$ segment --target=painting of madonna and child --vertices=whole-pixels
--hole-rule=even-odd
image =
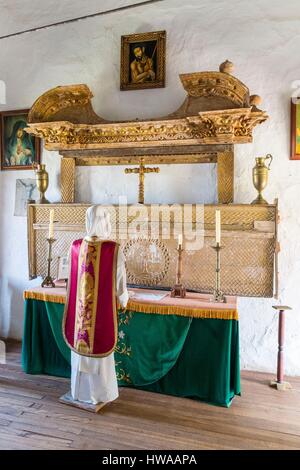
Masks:
[[[40,163],[40,140],[29,134],[25,130],[27,123],[28,110],[23,110],[21,111],[11,111],[1,113],[1,170],[15,170],[32,169],[33,163]]]

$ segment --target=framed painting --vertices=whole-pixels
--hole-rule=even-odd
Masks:
[[[293,98],[291,101],[291,150],[290,159],[293,160],[300,160],[300,98],[298,99]]]
[[[27,203],[34,203],[40,198],[36,183],[36,178],[26,178],[24,179],[17,179],[16,182],[15,206],[14,216],[18,216],[27,217]]]
[[[121,90],[132,90],[158,88],[165,86],[165,72],[166,50],[166,31],[158,31],[145,33],[126,35],[121,37],[121,58],[120,81],[120,86]]]
[[[29,110],[18,110],[16,111],[1,112],[1,117],[0,123],[1,131],[1,170],[32,170],[32,163],[40,163],[40,140],[24,131],[27,126],[27,119]]]

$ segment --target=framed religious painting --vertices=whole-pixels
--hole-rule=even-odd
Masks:
[[[300,160],[300,98],[296,99],[297,98],[292,98],[291,103],[291,150],[290,159],[293,160]]]
[[[32,170],[32,163],[40,163],[40,140],[24,131],[27,126],[27,119],[29,110],[18,110],[16,111],[1,112],[1,117],[0,123],[1,131],[1,170]]]
[[[127,35],[121,37],[121,58],[120,81],[120,86],[121,90],[135,90],[165,87],[165,81],[166,44],[166,31],[151,32]]]

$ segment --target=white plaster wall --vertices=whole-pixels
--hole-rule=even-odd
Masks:
[[[95,94],[94,105],[96,112],[110,119],[161,116],[173,111],[180,105],[185,95],[178,78],[178,73],[218,69],[219,63],[228,58],[236,64],[235,75],[248,85],[251,92],[263,96],[262,108],[267,110],[271,119],[254,131],[254,143],[236,147],[235,202],[249,202],[256,196],[250,179],[255,156],[271,153],[274,157],[269,184],[264,196],[271,202],[277,196],[280,202],[281,220],[279,235],[282,249],[280,257],[280,302],[292,305],[293,311],[287,314],[286,349],[286,371],[290,374],[300,374],[300,300],[299,296],[300,268],[300,162],[289,160],[289,106],[293,80],[300,79],[300,0],[254,0],[250,3],[246,0],[188,0],[167,0],[153,5],[28,34],[0,42],[0,78],[7,83],[7,109],[30,107],[36,97],[46,90],[57,85],[86,82]],[[0,238],[0,335],[20,338],[22,334],[22,290],[38,282],[27,282],[27,248],[26,219],[13,216],[16,178],[32,176],[31,172],[1,172],[0,177]],[[167,85],[165,89],[119,92],[119,70],[120,36],[124,34],[167,29]],[[270,299],[239,299],[242,368],[275,371],[277,340],[277,319],[272,307],[275,301]],[[150,202],[203,202],[214,201],[216,197],[214,167],[206,166],[161,167],[161,175],[150,175],[147,179],[146,199]],[[119,193],[127,194],[129,201],[134,201],[137,186],[133,176],[124,176],[123,168],[81,168],[77,175],[78,201],[90,200],[98,203],[115,202]],[[59,199],[59,156],[54,153],[44,152],[43,159],[49,170],[51,183],[47,196],[54,201]]]

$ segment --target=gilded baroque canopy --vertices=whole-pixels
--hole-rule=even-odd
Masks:
[[[135,148],[175,146],[186,146],[208,144],[224,144],[247,143],[252,141],[252,132],[255,126],[265,121],[268,117],[266,113],[257,108],[261,101],[259,96],[255,95],[250,96],[249,89],[239,80],[231,74],[232,64],[227,61],[220,66],[220,72],[199,72],[180,75],[181,83],[188,94],[182,106],[174,113],[162,118],[151,120],[140,120],[125,122],[111,122],[99,116],[93,111],[91,100],[93,95],[86,85],[59,86],[47,92],[37,99],[29,113],[29,127],[27,131],[43,139],[47,149],[61,151],[90,149],[135,147]]]

